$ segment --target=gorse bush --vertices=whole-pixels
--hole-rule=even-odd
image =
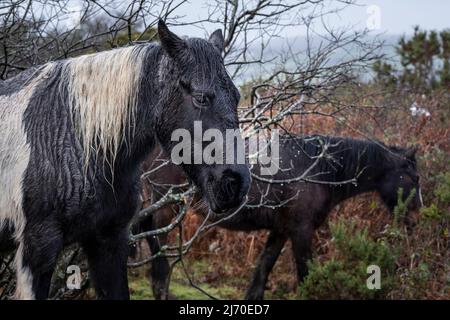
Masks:
[[[434,192],[436,200],[429,206],[421,209],[421,214],[422,222],[426,223],[430,220],[434,220],[440,222],[444,222],[449,219],[450,193],[450,172],[448,172],[439,176],[438,179],[440,183]],[[448,229],[447,232],[448,235]]]
[[[396,228],[400,222],[400,220],[404,218],[408,213],[408,208],[413,199],[416,194],[416,190],[412,189],[410,193],[404,201],[403,199],[403,195],[404,191],[403,188],[399,188],[397,195],[397,204],[393,211],[393,227]]]
[[[441,183],[438,187],[435,192],[435,194],[439,202],[440,202],[444,205],[450,205],[450,171],[445,174],[440,176]]]
[[[299,297],[305,299],[372,299],[385,297],[392,289],[395,284],[394,278],[395,274],[395,257],[393,252],[387,243],[383,239],[375,240],[370,237],[367,228],[359,230],[355,221],[341,218],[336,222],[330,224],[330,228],[334,250],[333,258],[325,262],[321,262],[316,259],[309,263],[310,271],[304,282],[299,288]],[[367,287],[367,279],[369,276],[366,269],[371,265],[376,265],[380,267],[381,273],[381,289],[371,289]]]
[[[421,207],[419,221],[409,236],[400,230],[401,237],[396,239],[390,239],[390,245],[397,248],[397,280],[398,286],[390,295],[395,298],[416,299],[430,298],[430,283],[441,283],[440,288],[433,288],[432,297],[448,298],[450,285],[449,270],[449,257],[448,253],[449,237],[449,228],[450,182],[450,172],[438,177],[439,182],[434,191],[434,197],[431,204],[427,207]]]

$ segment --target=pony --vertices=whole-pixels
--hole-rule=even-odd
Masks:
[[[2,249],[16,249],[14,262],[17,279],[15,299],[48,299],[50,282],[59,255],[64,247],[73,243],[79,243],[88,258],[90,276],[99,299],[129,299],[127,272],[129,225],[139,205],[141,164],[158,142],[168,153],[175,146],[170,134],[175,130],[181,128],[192,132],[196,121],[202,121],[204,129],[213,128],[222,131],[238,128],[237,107],[240,96],[224,66],[222,55],[223,37],[220,30],[214,31],[208,40],[193,38],[182,39],[168,29],[161,19],[158,24],[159,43],[146,43],[49,63],[27,70],[13,78],[1,83],[0,88],[0,235]],[[250,185],[250,173],[246,164],[230,163],[226,165],[183,164],[182,169],[198,188],[204,199],[218,215],[224,215],[243,201]]]
[[[408,209],[413,210],[418,208],[422,203],[415,156],[416,149],[388,146],[378,141],[360,140],[349,138],[315,135],[303,137],[288,134],[280,139],[280,168],[277,174],[268,178],[259,174],[261,168],[257,165],[252,168],[252,184],[248,195],[249,201],[238,213],[221,222],[218,226],[231,230],[249,231],[266,229],[270,231],[264,250],[261,255],[245,297],[252,300],[263,299],[265,286],[269,275],[287,240],[291,241],[297,272],[297,278],[300,284],[308,273],[307,262],[312,256],[311,247],[314,231],[323,224],[326,218],[334,207],[346,199],[368,192],[377,192],[391,213],[398,202],[398,192],[401,187],[403,201],[414,191],[414,195]],[[169,164],[160,168],[157,177],[153,174],[148,178],[152,183],[144,182],[143,198],[149,202],[157,200],[167,189],[166,185],[182,183],[184,174]],[[167,259],[163,256],[157,256],[152,262],[150,277],[154,294],[157,299],[167,299],[170,268]],[[141,230],[156,229],[168,224],[171,220],[176,209],[168,207],[162,209],[152,217],[141,223]],[[165,236],[161,237],[146,237],[153,255],[160,251],[166,240]],[[146,161],[144,170],[148,170],[161,163],[167,157],[156,152]],[[201,210],[196,210],[194,205],[197,214],[206,214]],[[407,215],[404,222],[412,222]],[[327,152],[323,153],[325,147]]]

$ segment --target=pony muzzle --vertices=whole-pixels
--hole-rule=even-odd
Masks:
[[[224,214],[232,209],[241,205],[247,194],[249,189],[251,180],[248,167],[239,165],[238,168],[234,168],[227,167],[213,170],[208,176],[205,189],[205,194],[211,210],[217,214]]]

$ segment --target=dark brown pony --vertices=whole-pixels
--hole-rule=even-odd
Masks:
[[[287,136],[280,139],[280,171],[274,176],[258,176],[261,170],[257,165],[252,169],[253,180],[249,195],[249,204],[230,219],[220,224],[221,227],[233,230],[253,230],[268,229],[270,233],[252,280],[246,294],[246,299],[262,299],[268,277],[286,241],[291,240],[297,269],[298,281],[302,281],[308,273],[307,262],[311,257],[311,244],[314,232],[323,223],[330,212],[338,203],[362,193],[374,191],[380,195],[388,209],[392,212],[398,201],[398,190],[402,187],[404,200],[412,192],[416,191],[409,209],[414,209],[421,204],[419,181],[416,167],[415,150],[387,146],[380,142],[337,137],[317,136],[302,137]],[[167,184],[178,184],[184,181],[183,173],[170,164],[165,166],[149,177],[156,185],[145,184],[144,197],[150,201],[156,201],[167,189]],[[166,258],[161,257],[153,260],[151,276],[155,299],[167,299],[169,266]],[[176,208],[172,207],[163,209],[141,225],[142,229],[148,230],[168,225]],[[166,239],[149,236],[148,241],[153,254],[159,251]],[[146,163],[146,170],[160,165],[165,157],[154,154]],[[318,159],[326,145],[328,149],[326,156]],[[297,178],[308,172],[303,181]]]

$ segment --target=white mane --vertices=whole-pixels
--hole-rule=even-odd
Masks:
[[[103,151],[105,155],[112,156],[111,161],[115,159],[119,146],[123,142],[126,133],[124,129],[129,122],[133,119],[137,100],[143,64],[143,46],[117,49],[89,55],[82,56],[68,60],[64,67],[62,75],[63,79],[62,83],[68,85],[68,102],[75,119],[80,119],[76,123],[81,138],[87,164],[93,152]]]

